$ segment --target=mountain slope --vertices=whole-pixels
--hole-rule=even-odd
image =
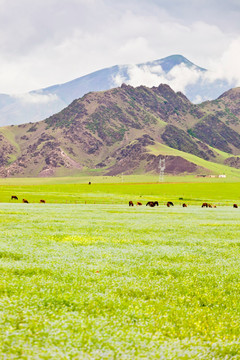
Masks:
[[[22,94],[14,96],[0,94],[0,126],[39,121],[61,110],[70,104],[74,100],[81,97],[88,92],[108,90],[124,83],[135,84],[137,82],[142,84],[143,79],[150,78],[154,78],[158,86],[160,82],[167,82],[172,83],[173,79],[178,79],[185,70],[192,72],[196,78],[193,83],[186,84],[185,93],[191,101],[198,98],[209,99],[216,98],[225,90],[230,88],[229,84],[222,82],[209,83],[202,75],[206,73],[206,70],[195,65],[181,55],[173,55],[162,59],[135,65],[129,65],[115,66],[94,72],[63,84],[56,85],[43,89],[32,91],[26,94]],[[137,72],[137,76],[133,75]]]
[[[149,88],[142,86],[136,88],[123,84],[120,88],[116,88],[106,91],[88,94],[79,99],[72,102],[67,108],[43,121],[34,123],[0,128],[0,152],[1,156],[0,171],[0,176],[58,176],[85,173],[92,171],[105,175],[115,175],[121,173],[134,173],[157,172],[160,157],[165,156],[167,160],[167,172],[172,173],[192,173],[217,171],[218,167],[211,164],[216,163],[219,167],[219,171],[230,171],[228,166],[239,168],[240,138],[238,127],[240,120],[238,115],[234,115],[234,123],[229,121],[229,111],[223,110],[231,100],[231,109],[237,114],[237,110],[240,106],[240,97],[237,96],[239,89],[232,90],[218,99],[220,105],[216,101],[204,103],[200,105],[194,105],[180,92],[175,93],[167,84]],[[233,170],[238,175],[239,170]],[[233,93],[236,98],[232,99]]]

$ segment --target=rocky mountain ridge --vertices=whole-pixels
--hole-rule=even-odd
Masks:
[[[18,176],[60,176],[76,174],[92,173],[106,175],[154,172],[158,172],[158,165],[160,157],[165,157],[167,161],[166,171],[173,174],[211,172],[211,168],[207,164],[214,163],[219,164],[221,172],[229,167],[239,168],[240,140],[240,88],[233,89],[222,95],[216,100],[198,105],[193,104],[180,92],[175,93],[168,85],[161,84],[157,87],[148,88],[144,86],[134,87],[124,84],[120,87],[105,91],[88,93],[81,98],[73,101],[67,108],[43,121],[38,122],[0,128],[0,175],[5,177]]]

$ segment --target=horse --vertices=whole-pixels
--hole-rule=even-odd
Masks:
[[[208,203],[204,203],[203,202],[202,207],[210,208],[214,207],[210,204]],[[215,205],[215,207],[216,207],[216,206]]]
[[[18,200],[18,197],[14,195],[12,195],[11,198],[11,200],[16,199],[14,200]]]
[[[155,202],[151,201],[150,201],[148,202],[147,202],[146,206],[154,207],[155,206]]]

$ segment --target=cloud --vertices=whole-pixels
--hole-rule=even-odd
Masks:
[[[144,85],[149,87],[154,86],[158,86],[160,82],[164,79],[164,73],[161,67],[162,66],[155,67],[147,66],[147,65],[140,67],[136,65],[129,65],[127,68],[127,77],[122,76],[118,74],[113,80],[113,81],[116,86],[120,86],[123,83],[129,84],[135,87],[137,86]]]
[[[181,65],[175,66],[167,75],[168,80],[169,78],[169,85],[176,91],[178,91],[185,92],[185,88],[189,85],[195,84],[202,77],[203,73],[195,67],[190,67],[190,68],[183,64],[179,64]]]
[[[201,1],[173,0],[168,2],[164,0],[124,0],[120,1],[110,0],[18,0],[0,0],[0,92],[11,93],[19,93],[41,88],[71,80],[97,70],[117,64],[134,64],[161,58],[173,54],[180,53],[201,67],[218,68],[218,73],[226,73],[224,65],[231,62],[225,49],[229,49],[229,54],[237,53],[237,43],[240,30],[240,8],[238,0],[205,0]],[[145,68],[143,75],[146,82],[151,78],[154,83],[161,73],[148,72]],[[184,88],[186,80],[182,76],[181,83],[176,81],[176,74],[172,73],[172,82],[178,88]],[[175,69],[179,76],[184,73],[189,82],[192,78],[186,69]],[[140,78],[139,74],[135,73],[133,78]],[[193,71],[193,79],[197,76]],[[235,63],[233,69],[237,69]]]
[[[162,83],[167,84],[175,91],[180,91],[191,96],[192,101],[195,103],[199,103],[203,101],[217,97],[224,91],[228,88],[240,86],[240,69],[239,65],[240,51],[240,37],[231,42],[229,46],[218,60],[212,61],[209,64],[209,71],[202,71],[194,65],[190,66],[183,63],[175,66],[168,72],[164,72],[160,65],[156,66],[151,64],[139,65],[130,65],[120,68],[120,72],[117,76],[113,78],[113,86],[119,86],[123,83],[131,85],[135,87],[142,85],[150,87],[157,86]],[[199,90],[199,94],[191,94],[191,85],[196,85]],[[206,88],[207,85],[209,93],[205,94],[202,92],[202,88]],[[215,88],[219,89],[219,95],[216,94],[218,93]],[[212,86],[212,91],[209,90]]]
[[[221,56],[217,61],[212,59],[209,63],[209,69],[212,69],[205,75],[206,79],[213,82],[218,79],[223,79],[227,81],[235,86],[240,86],[240,69],[239,65],[240,51],[240,36],[231,42],[228,48],[227,47]]]
[[[134,65],[129,65],[127,69],[127,76],[125,77],[118,74],[113,80],[115,85],[119,86],[124,83],[131,85],[135,87],[142,85],[149,86],[147,87],[158,86],[162,83],[167,84],[175,91],[179,91],[184,92],[187,86],[195,83],[203,76],[202,72],[194,66],[193,67],[189,67],[184,64],[181,64],[174,67],[167,73],[165,73],[160,65],[156,66],[146,65],[142,66]]]
[[[33,93],[26,93],[22,94],[14,95],[13,97],[23,103],[28,104],[46,104],[54,102],[59,101],[59,99],[57,95],[53,94],[49,94]]]

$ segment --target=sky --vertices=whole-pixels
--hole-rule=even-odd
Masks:
[[[214,78],[224,78],[240,86],[240,68],[239,64],[240,52],[240,0],[57,0],[0,0],[0,93],[13,94],[22,93],[69,81],[97,70],[115,65],[134,64],[160,59],[173,54],[181,54],[198,66],[203,67],[209,70],[208,76]]]

